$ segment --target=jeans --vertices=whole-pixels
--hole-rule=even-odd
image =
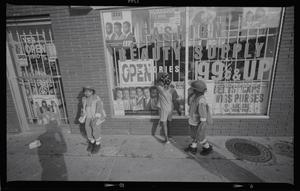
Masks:
[[[203,128],[200,127],[201,125],[200,126],[201,122],[198,126],[189,125],[190,129],[190,134],[192,139],[197,141],[198,142],[202,142],[205,138],[205,125],[201,127]]]
[[[85,129],[87,134],[87,138],[90,140],[94,139],[96,140],[100,138],[101,132],[101,125],[97,126],[96,123],[96,119],[88,118],[86,118],[85,125]]]

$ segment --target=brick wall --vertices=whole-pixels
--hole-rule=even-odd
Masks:
[[[9,133],[21,132],[20,131],[20,125],[18,120],[17,119],[17,115],[11,92],[9,84],[6,78],[6,106],[7,104],[6,111],[7,131]]]
[[[73,132],[79,132],[79,126],[76,120],[78,116],[79,93],[84,85],[89,84],[95,87],[98,95],[103,99],[105,108],[109,117],[111,113],[107,82],[106,66],[105,61],[100,14],[99,10],[93,10],[86,14],[70,14],[69,8],[65,6],[58,6],[54,7],[46,6],[16,6],[8,5],[6,15],[11,16],[49,14],[51,19],[54,38],[58,53],[58,57],[62,78],[68,116]],[[206,131],[211,135],[229,135],[286,136],[293,135],[294,89],[293,59],[294,11],[293,7],[286,8],[286,14],[284,20],[283,30],[274,84],[274,88],[271,105],[270,115],[270,119],[216,119],[214,125]],[[109,118],[103,128],[103,133],[108,134],[150,134],[153,125],[153,121],[157,122],[157,120],[143,119],[113,119]],[[187,124],[187,120],[174,120],[175,124],[171,131],[172,134],[177,134],[184,135],[188,134]]]

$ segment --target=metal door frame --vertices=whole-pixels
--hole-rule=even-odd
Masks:
[[[25,85],[29,87],[30,96],[37,95],[41,95],[37,86],[40,80],[46,79],[51,81],[47,83],[48,92],[47,95],[51,96],[50,89],[49,89],[52,84],[54,94],[53,95],[56,99],[59,104],[55,108],[56,113],[59,117],[61,122],[63,122],[62,126],[63,125],[68,125],[68,117],[64,95],[62,87],[62,83],[61,78],[57,57],[53,60],[48,54],[48,50],[46,53],[48,59],[47,63],[42,57],[41,62],[36,59],[36,66],[38,71],[32,70],[33,64],[31,59],[28,60],[28,65],[30,65],[31,69],[27,74],[27,69],[25,69],[27,75],[18,74],[17,75],[18,70],[18,66],[16,62],[14,54],[17,55],[15,50],[10,43],[9,38],[7,38],[6,42],[7,46],[7,51],[9,55],[7,55],[9,62],[6,63],[8,67],[9,71],[14,76],[9,78],[11,88],[12,92],[20,97],[14,98],[15,103],[22,106],[16,106],[16,109],[22,114],[18,114],[21,126],[25,126],[20,130],[23,131],[29,130],[37,126],[42,126],[44,125],[34,123],[38,120],[36,113],[35,105],[31,106],[27,97],[25,89]],[[55,50],[55,48],[52,31],[51,22],[49,17],[41,17],[43,18],[35,17],[28,18],[22,19],[8,19],[6,27],[16,27],[32,25],[40,26],[45,25],[50,25],[49,33],[47,39],[43,28],[41,34],[37,32],[32,34],[30,31],[28,35],[24,33],[19,35],[17,30],[18,43],[22,43],[22,39],[20,39],[23,35],[24,37],[37,35],[37,43],[41,46],[41,42],[43,42],[45,46],[48,45],[53,45]],[[40,72],[40,65],[45,69],[41,71],[46,76],[41,76],[29,75],[33,72]],[[36,89],[36,94],[32,92],[32,82]],[[8,32],[6,37],[12,37],[12,33]],[[46,72],[45,67],[49,65],[48,72]],[[40,42],[40,35],[44,37]],[[18,81],[22,81],[22,85],[20,86]],[[21,48],[24,49],[23,45],[20,44]],[[53,71],[53,61],[55,66]],[[27,57],[32,55],[27,55],[26,58],[29,59]],[[35,109],[34,113],[31,112]],[[15,88],[12,88],[14,84]],[[27,109],[27,115],[26,112],[26,107]],[[27,40],[24,42],[27,43]],[[23,90],[23,92],[19,91]]]
[[[7,78],[12,96],[18,119],[20,127],[20,131],[22,132],[27,131],[29,130],[29,126],[26,118],[25,109],[23,105],[22,100],[21,94],[18,86],[17,77],[15,73],[15,71],[13,67],[13,63],[10,51],[8,42],[6,40],[6,72]]]

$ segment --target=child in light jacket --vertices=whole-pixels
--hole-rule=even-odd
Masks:
[[[87,135],[87,136],[89,143],[88,148],[87,150],[93,154],[97,153],[101,147],[100,143],[101,137],[101,124],[104,122],[106,115],[105,111],[103,107],[103,103],[100,97],[95,94],[95,89],[90,86],[86,86],[83,90],[85,95],[82,99],[82,112],[81,116],[79,120],[80,122],[85,123],[85,128]]]
[[[190,129],[190,133],[192,138],[192,142],[189,146],[189,147],[184,150],[193,154],[196,154],[198,144],[202,145],[202,149],[200,153],[202,155],[206,155],[212,152],[213,148],[212,147],[208,142],[205,135],[205,129],[207,126],[207,124],[211,124],[212,120],[208,104],[204,96],[204,94],[207,90],[207,88],[206,83],[202,80],[196,80],[198,81],[193,81],[191,84],[191,88],[193,92],[190,96],[189,94],[188,102],[190,107],[189,108],[189,119],[188,121]]]

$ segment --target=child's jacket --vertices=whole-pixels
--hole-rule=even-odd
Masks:
[[[91,103],[86,102],[88,101],[86,97],[83,97],[82,100],[83,105],[83,109],[82,109],[84,114],[85,114],[87,118],[97,118],[95,117],[105,118],[106,116],[105,110],[104,109],[102,100],[97,95],[93,95]]]
[[[203,95],[198,97],[197,97],[194,95],[193,95],[190,100],[189,105],[190,105],[189,110],[189,121],[188,121],[190,125],[197,126],[203,121],[207,121],[208,124],[212,124],[212,119],[209,107],[207,102],[204,96]]]

